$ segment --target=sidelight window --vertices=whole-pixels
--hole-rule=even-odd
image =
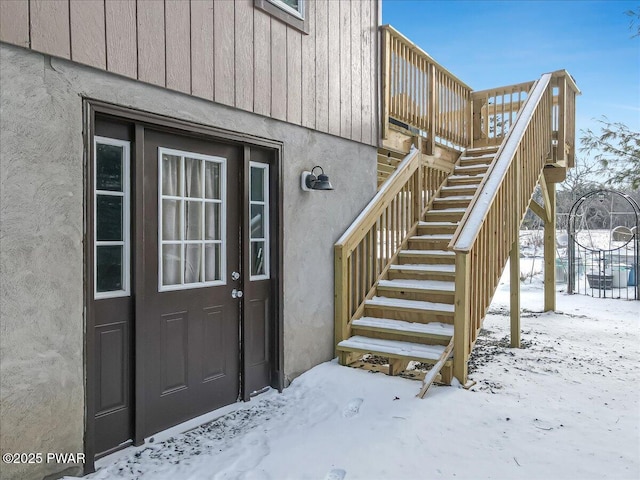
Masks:
[[[225,253],[226,177],[226,158],[215,157],[163,148],[159,148],[159,291],[225,284]]]
[[[250,200],[249,204],[250,258],[250,280],[260,280],[269,278],[269,165],[250,161]]]
[[[130,292],[130,191],[129,184],[130,142],[97,136],[94,139],[94,177],[94,225],[94,295],[96,299],[128,296]]]

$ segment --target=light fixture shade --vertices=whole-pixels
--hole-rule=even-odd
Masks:
[[[306,191],[317,190],[326,191],[333,190],[333,187],[329,180],[329,177],[324,172],[321,166],[314,166],[310,173],[309,171],[302,172],[301,181],[301,186],[302,190]],[[321,172],[317,177],[313,172],[318,168]]]
[[[315,190],[333,190],[333,188],[329,180],[328,176],[324,174],[320,174],[317,179],[312,188]]]

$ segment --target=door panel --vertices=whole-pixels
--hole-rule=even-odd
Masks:
[[[93,324],[91,334],[93,338],[93,407],[95,431],[95,451],[98,455],[107,453],[114,448],[131,441],[133,437],[133,416],[132,331],[133,325],[132,274],[130,264],[131,225],[129,220],[131,211],[131,147],[132,135],[129,125],[97,118],[95,124],[95,137],[91,147],[90,178],[90,240],[91,246],[88,261],[91,270],[89,290],[92,299]]]
[[[241,159],[239,147],[217,143],[150,130],[145,130],[145,171],[149,180],[145,184],[145,314],[139,321],[144,322],[145,339],[143,343],[145,390],[146,436],[222,406],[235,402],[239,392],[239,300],[232,297],[231,272],[239,269],[238,225],[238,176]],[[162,190],[157,186],[162,177]]]
[[[277,274],[275,267],[277,265],[276,248],[275,198],[273,154],[266,150],[255,148],[247,148],[245,152],[249,159],[245,166],[245,189],[248,193],[245,198],[246,232],[243,238],[244,251],[243,260],[243,270],[247,272],[245,282],[245,309],[243,317],[244,353],[244,398],[248,399],[250,395],[272,385],[273,360],[275,355],[273,337],[275,329],[275,304],[272,300],[273,284]]]

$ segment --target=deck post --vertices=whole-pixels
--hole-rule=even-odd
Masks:
[[[455,275],[454,322],[454,375],[461,384],[465,385],[467,381],[468,365],[468,359],[470,352],[470,294],[469,290],[470,282],[470,253],[456,253]]]
[[[437,82],[436,68],[433,63],[429,62],[428,73],[429,78],[428,99],[427,109],[428,121],[427,135],[426,152],[427,155],[435,155],[435,145],[437,110],[437,89],[436,80]]]
[[[556,268],[555,264],[556,248],[556,187],[554,183],[546,182],[544,176],[540,179],[546,183],[546,189],[548,193],[549,215],[544,224],[544,311],[555,311],[556,307]]]
[[[519,237],[517,236],[512,245],[510,252],[510,328],[511,348],[520,348],[520,260],[520,250]]]
[[[349,319],[348,284],[348,278],[347,259],[342,245],[336,245],[335,248],[334,280],[335,278],[334,289],[335,316],[334,320],[335,334],[334,345],[335,353],[338,357],[341,364],[346,366],[347,362],[347,354],[337,351],[337,344],[349,337],[349,330],[348,323]]]
[[[382,28],[382,35],[383,50],[382,61],[382,91],[381,120],[381,126],[382,128],[381,137],[384,141],[388,138],[389,126],[390,102],[391,98],[390,92],[391,88],[390,84],[391,74],[391,38],[388,29]]]

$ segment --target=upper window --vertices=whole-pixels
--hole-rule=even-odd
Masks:
[[[268,0],[272,3],[287,12],[297,16],[304,19],[303,4],[303,0]]]
[[[226,180],[226,159],[159,147],[159,291],[182,289],[224,284],[226,251],[225,240],[226,194],[225,190]]]
[[[254,0],[255,7],[282,21],[288,25],[304,33],[308,33],[308,21],[305,9],[305,2],[308,0]]]

